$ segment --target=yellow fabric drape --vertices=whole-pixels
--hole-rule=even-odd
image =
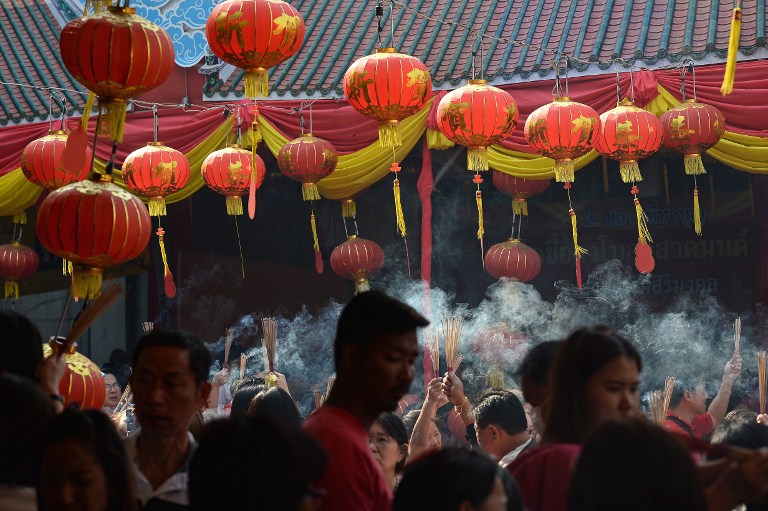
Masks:
[[[341,199],[351,197],[388,175],[393,161],[393,149],[380,147],[378,140],[365,148],[350,154],[340,156],[335,170],[331,175],[316,183],[322,196],[331,199]],[[401,134],[402,144],[395,149],[394,156],[398,161],[402,161],[418,142],[425,130],[425,122],[433,99],[424,106],[420,112],[401,122]],[[259,129],[265,143],[272,153],[276,155],[282,146],[289,141],[281,134],[264,118],[259,117]]]
[[[554,160],[537,154],[533,154],[516,151],[497,146],[488,147],[489,163],[490,167],[497,171],[502,172],[518,177],[537,180],[554,178]],[[594,149],[583,156],[574,160],[574,169],[579,170],[595,160],[599,155]]]
[[[11,216],[34,205],[42,191],[42,188],[35,185],[28,181],[19,167],[0,178],[0,216]]]

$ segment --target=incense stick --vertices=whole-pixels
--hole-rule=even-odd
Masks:
[[[758,351],[757,355],[758,359],[758,373],[759,395],[760,414],[765,414],[766,406],[766,384],[768,383],[766,379],[766,351]]]
[[[664,403],[664,399],[663,392],[659,390],[655,390],[648,393],[649,406],[651,414],[652,421],[656,424],[660,426],[664,424],[665,416],[662,412]]]
[[[318,409],[323,405],[325,398],[325,397],[319,389],[314,389],[313,391],[314,401],[316,409]]]
[[[277,327],[277,319],[270,317],[262,318],[263,338],[263,345],[268,363],[268,369],[270,373],[275,373],[274,365],[276,349]]]
[[[740,348],[741,325],[741,321],[740,317],[736,317],[738,318],[734,322],[734,340],[735,354],[739,354]]]
[[[247,362],[247,358],[246,354],[242,353],[240,357],[240,369],[239,374],[241,380],[244,376]]]
[[[457,350],[462,327],[463,323],[463,319],[456,317],[452,317],[444,320],[443,325],[443,331],[446,359],[448,367],[448,372],[455,372],[461,362],[461,359],[457,358]]]
[[[144,335],[148,335],[149,334],[153,331],[154,327],[154,323],[152,322],[142,322],[142,328]]]
[[[115,415],[119,413],[129,404],[132,399],[132,390],[130,384],[128,384],[122,394],[114,410],[113,415]]]
[[[123,292],[123,286],[117,283],[113,283],[106,286],[102,292],[99,298],[87,303],[86,307],[82,311],[75,320],[66,339],[67,346],[72,344],[99,318],[110,308]]]
[[[429,356],[431,361],[433,373],[433,378],[436,378],[440,376],[439,360],[440,358],[440,348],[439,337],[431,330],[425,333],[424,346],[425,350]]]
[[[676,380],[675,376],[668,376],[665,381],[664,397],[663,412],[663,416],[666,417],[669,407]]]
[[[334,375],[330,375],[328,379],[327,383],[325,399],[327,399],[331,392],[336,378]]]
[[[230,328],[226,328],[226,336],[225,347],[223,367],[227,367],[230,352],[233,339],[233,330]]]

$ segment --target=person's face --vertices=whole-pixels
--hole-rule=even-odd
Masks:
[[[350,346],[350,367],[358,390],[364,397],[373,412],[377,415],[382,412],[395,410],[399,401],[408,391],[415,375],[414,363],[419,354],[416,330],[399,335],[382,335],[372,342],[363,350]]]
[[[478,445],[483,451],[497,460],[499,460],[503,454],[501,456],[497,453],[496,444],[498,437],[498,430],[496,426],[492,424],[489,425],[484,428],[479,427],[477,423],[475,423],[475,428]]]
[[[704,382],[700,382],[696,387],[694,392],[689,391],[690,395],[690,402],[693,409],[696,414],[701,414],[707,411],[706,403],[708,398],[708,394],[706,390]]]
[[[47,511],[107,511],[110,492],[106,474],[89,449],[79,441],[68,440],[50,445],[44,452],[41,467],[40,495]]]
[[[636,363],[627,357],[621,356],[605,365],[601,370],[589,379],[586,390],[589,413],[593,427],[606,421],[611,420],[637,416],[639,412],[639,372]]]
[[[190,420],[194,413],[204,405],[211,386],[205,381],[198,386],[190,366],[189,353],[183,348],[155,346],[146,348],[140,352],[131,380],[136,415],[140,423],[143,433],[160,436],[168,436],[187,431]]]
[[[106,387],[106,397],[104,402],[104,406],[114,408],[118,403],[122,390],[117,381],[114,375],[110,374],[106,374],[104,378],[105,383]]]
[[[429,423],[429,431],[427,441],[427,449],[431,451],[436,451],[441,449],[442,441],[442,435],[440,431],[435,422],[432,419]]]
[[[459,509],[463,511],[507,511],[508,502],[507,495],[500,477],[496,475],[491,493],[488,496],[479,506],[475,507],[465,501],[463,506]]]
[[[400,447],[395,439],[389,435],[379,422],[375,421],[369,430],[369,446],[374,457],[381,466],[385,475],[394,476],[396,464],[405,457],[405,452]]]

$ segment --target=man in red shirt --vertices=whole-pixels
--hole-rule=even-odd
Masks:
[[[329,462],[324,476],[316,485],[327,492],[321,510],[368,511],[391,510],[392,494],[380,468],[369,448],[369,429],[380,413],[394,410],[402,397],[409,389],[415,374],[414,363],[419,354],[416,328],[428,325],[428,321],[408,305],[377,291],[370,291],[359,294],[347,304],[339,319],[334,349],[334,358],[337,377],[329,396],[322,407],[311,415],[303,429],[321,444],[328,454]]]
[[[664,426],[669,431],[677,434],[686,435],[699,439],[704,439],[711,433],[715,425],[722,421],[727,409],[733,384],[740,373],[742,365],[742,359],[737,353],[726,363],[719,392],[713,399],[708,409],[706,403],[708,397],[703,380],[677,380],[670,401],[670,406]]]

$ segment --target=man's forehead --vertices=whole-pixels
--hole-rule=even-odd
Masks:
[[[160,367],[166,368],[170,370],[182,370],[191,371],[189,352],[185,349],[179,347],[165,346],[151,346],[143,349],[139,354],[134,372],[144,367],[151,367],[155,368]]]

